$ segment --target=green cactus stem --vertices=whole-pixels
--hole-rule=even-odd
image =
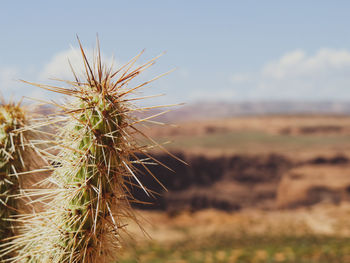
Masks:
[[[17,260],[22,259],[26,262],[41,262],[66,263],[79,262],[84,263],[107,262],[114,262],[118,256],[118,250],[121,246],[120,233],[125,230],[125,222],[131,219],[137,220],[130,205],[134,200],[130,193],[129,186],[137,186],[131,182],[135,181],[147,194],[151,194],[142,185],[135,175],[134,163],[140,164],[148,170],[144,162],[137,157],[136,153],[142,153],[150,157],[147,161],[159,162],[148,154],[149,146],[141,145],[136,138],[136,134],[140,134],[153,142],[137,128],[139,123],[150,120],[153,116],[142,119],[133,117],[135,112],[145,111],[151,108],[138,108],[130,103],[137,98],[128,99],[127,96],[159,77],[132,88],[127,87],[129,82],[154,63],[154,59],[141,66],[131,69],[140,55],[133,59],[116,72],[102,64],[99,47],[92,68],[79,41],[82,56],[86,71],[84,81],[80,81],[76,76],[75,82],[67,81],[71,88],[54,87],[34,84],[43,88],[70,96],[72,100],[64,105],[58,105],[63,111],[57,116],[63,116],[64,126],[60,128],[61,132],[57,137],[56,145],[59,153],[53,162],[61,165],[53,167],[54,171],[50,179],[57,187],[47,193],[53,198],[47,205],[49,210],[30,219],[31,224],[27,233],[19,238],[18,242],[22,248]]]

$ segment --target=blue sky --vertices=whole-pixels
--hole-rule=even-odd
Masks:
[[[55,96],[47,92],[19,83],[17,79],[50,83],[48,77],[67,77],[65,59],[77,45],[76,36],[77,33],[87,49],[94,49],[96,32],[99,34],[102,51],[107,59],[114,54],[118,64],[126,61],[145,48],[146,51],[140,63],[164,51],[168,51],[144,77],[149,78],[176,67],[176,71],[154,83],[149,90],[145,90],[145,95],[164,93],[168,94],[159,101],[168,103],[219,100],[236,101],[259,100],[350,100],[350,1],[268,1],[188,1],[151,1],[41,1],[3,1],[0,11],[0,89],[6,97],[14,93],[16,97],[23,95],[36,97],[51,98]]]

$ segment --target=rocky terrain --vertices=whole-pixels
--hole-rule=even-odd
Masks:
[[[159,195],[149,198],[138,188],[133,189],[137,199],[151,203],[144,205],[137,204],[139,208],[167,211],[172,214],[182,210],[195,211],[208,208],[213,208],[229,211],[235,211],[250,208],[256,208],[265,210],[290,209],[305,207],[324,202],[337,205],[350,200],[350,116],[320,116],[268,116],[232,118],[228,119],[184,122],[177,127],[170,126],[160,129],[151,129],[152,136],[160,142],[170,139],[174,141],[168,148],[188,165],[183,164],[165,153],[155,152],[155,158],[175,171],[171,171],[160,165],[149,166],[151,171],[167,188],[167,192],[150,176],[143,176],[142,167],[137,167],[140,171],[139,176],[144,185]]]
[[[177,124],[159,127],[153,126],[146,132],[160,143],[173,141],[166,147],[189,165],[183,164],[165,153],[153,152],[154,157],[174,171],[167,169],[160,165],[149,166],[150,171],[166,186],[167,192],[150,176],[146,176],[143,167],[137,167],[140,171],[138,175],[144,185],[155,193],[153,197],[146,196],[142,190],[136,187],[132,190],[137,199],[150,204],[135,204],[138,208],[166,211],[170,213],[176,213],[183,210],[194,211],[210,208],[214,208],[227,211],[234,211],[250,208],[256,208],[265,210],[288,209],[311,206],[318,203],[327,202],[336,205],[350,200],[350,117],[342,114],[350,112],[350,106],[346,103],[307,103],[277,102],[265,103],[256,103],[214,104],[199,103],[195,105],[189,105],[165,115],[168,120]],[[53,110],[49,107],[42,107],[38,110],[43,114],[48,114]],[[287,115],[267,115],[272,113],[281,112],[281,107]],[[309,114],[313,112],[320,112],[320,108],[329,115]],[[304,113],[298,116],[290,113]]]
[[[159,161],[172,168],[175,173],[159,165],[150,167],[151,172],[157,175],[159,180],[168,187],[166,192],[151,176],[141,177],[144,184],[150,189],[160,194],[156,199],[147,197],[141,189],[134,188],[134,192],[139,200],[150,202],[153,204],[138,206],[144,209],[156,209],[174,212],[185,210],[193,211],[208,208],[214,208],[228,211],[239,210],[245,208],[275,209],[284,208],[295,208],[303,206],[309,206],[321,202],[330,202],[334,204],[350,200],[350,161],[347,157],[340,155],[329,158],[318,157],[302,162],[293,161],[281,155],[272,154],[264,156],[254,156],[236,155],[228,157],[219,157],[213,158],[202,156],[186,156],[182,154],[176,154],[189,164],[187,166],[166,155],[155,156]]]

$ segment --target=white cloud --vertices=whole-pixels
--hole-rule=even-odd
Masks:
[[[67,86],[69,85],[51,79],[74,80],[74,76],[69,65],[70,61],[75,72],[81,80],[84,80],[85,67],[80,49],[72,46],[71,48],[54,54],[42,68],[41,70],[30,68],[19,68],[0,66],[0,92],[7,98],[14,95],[15,99],[19,99],[23,96],[39,99],[56,99],[60,97],[60,95],[56,93],[47,91],[38,87],[32,86],[19,81],[20,78],[34,83],[61,86]],[[123,63],[119,63],[111,56],[109,57],[101,52],[101,55],[103,64],[116,70],[125,64]],[[135,86],[151,79],[157,75],[156,71],[150,74],[147,70],[135,79],[131,85]],[[132,96],[152,95],[160,93],[164,93],[164,89],[159,92],[153,89],[148,93],[148,89],[139,89],[140,94],[136,93],[131,95]],[[89,62],[93,64],[93,58],[96,57],[92,49],[84,49],[85,53]],[[189,78],[189,71],[185,69],[178,71],[178,75],[182,78]],[[136,61],[130,70],[134,69],[142,65]],[[140,92],[146,91],[145,94]]]
[[[236,98],[249,99],[299,99],[310,100],[317,99],[321,100],[342,99],[350,99],[350,51],[346,50],[326,49],[320,49],[313,55],[309,55],[302,50],[297,50],[287,53],[278,59],[265,64],[258,72],[252,73],[240,73],[232,74],[229,79],[234,88],[238,92]]]
[[[81,52],[79,48],[71,47],[71,48],[60,52],[54,55],[38,74],[36,82],[63,87],[68,87],[69,85],[65,83],[57,81],[54,79],[74,81],[74,76],[69,65],[70,62],[76,74],[80,80],[85,80],[85,68]],[[116,60],[111,56],[109,57],[101,52],[102,63],[108,68],[112,67],[113,70],[117,70],[125,64]],[[146,70],[131,82],[130,87],[138,85],[155,77],[156,75],[151,74]],[[129,95],[131,97],[137,97],[150,95],[154,95],[154,93],[146,88],[142,88]],[[94,59],[96,55],[92,49],[83,49],[86,55],[90,65],[93,68]],[[51,92],[44,91],[47,97],[57,99],[58,94]],[[136,61],[129,70],[130,71],[142,65]],[[185,78],[189,72],[185,70],[180,70],[180,75]],[[126,66],[122,71],[128,69]],[[158,95],[157,91],[154,92]],[[38,94],[42,97],[41,93]]]
[[[40,99],[45,98],[45,93],[42,89],[30,86],[20,81],[24,74],[29,72],[32,73],[31,70],[27,70],[27,72],[24,70],[20,70],[14,67],[0,67],[0,92],[4,97],[6,101],[12,98],[16,100],[20,100],[24,96]]]
[[[0,69],[0,80],[1,90],[4,91],[8,91],[12,89],[16,86],[16,79],[18,79],[18,71],[16,68],[10,67],[3,67],[1,68]]]
[[[53,56],[51,60],[45,65],[43,69],[39,74],[39,79],[42,81],[46,81],[51,78],[55,78],[67,80],[73,80],[74,77],[71,69],[68,62],[70,62],[75,72],[78,76],[82,76],[82,74],[85,70],[83,59],[80,49],[72,47],[70,49],[60,52]],[[103,54],[101,54],[102,60],[105,64],[109,66],[113,64],[115,68],[119,65],[116,62],[113,58],[108,58]],[[86,55],[89,62],[92,63],[94,57],[94,51],[90,49],[85,49],[84,51]]]

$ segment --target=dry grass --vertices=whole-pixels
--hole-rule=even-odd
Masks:
[[[207,210],[194,213],[188,213],[184,212],[175,217],[170,217],[164,213],[150,212],[142,212],[143,216],[150,222],[144,225],[153,238],[150,240],[140,234],[135,233],[135,239],[125,251],[121,262],[207,262],[287,262],[291,263],[304,262],[350,262],[348,255],[350,251],[350,223],[345,220],[350,213],[350,204],[343,203],[338,207],[325,204],[315,206],[310,209],[301,209],[290,211],[279,211],[267,212],[255,210],[248,210],[235,213],[229,213],[212,210]]]

